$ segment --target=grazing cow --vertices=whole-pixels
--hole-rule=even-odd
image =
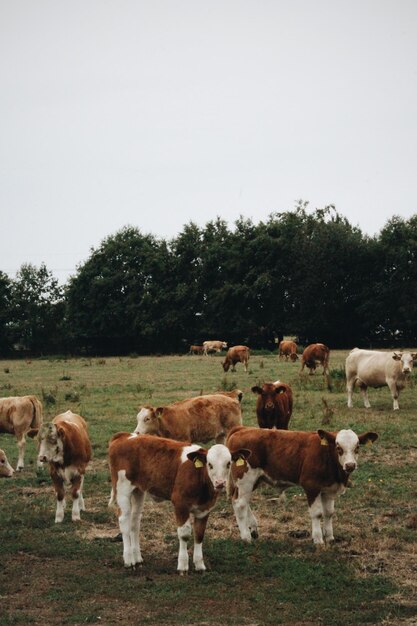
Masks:
[[[309,374],[312,375],[316,368],[317,362],[323,366],[323,374],[329,374],[328,366],[330,350],[327,346],[321,343],[316,343],[308,345],[303,352],[301,359],[301,373],[306,365],[309,370],[310,370]]]
[[[55,523],[62,522],[64,518],[65,498],[65,484],[71,485],[73,503],[72,510],[72,521],[80,521],[80,510],[85,510],[83,495],[83,484],[86,467],[91,457],[91,446],[85,420],[80,416],[68,411],[57,416],[49,423],[42,426],[38,436],[39,448],[38,458],[41,463],[49,463],[50,472],[57,500]]]
[[[203,351],[206,356],[210,352],[221,352],[223,348],[224,349],[227,349],[227,343],[223,341],[204,341],[203,344]]]
[[[0,433],[7,433],[16,435],[18,450],[18,454],[17,471],[22,470],[24,466],[24,456],[26,441],[25,436],[34,437],[37,433],[42,423],[42,407],[41,403],[36,396],[31,395],[27,396],[20,396],[0,398]]]
[[[230,364],[232,367],[232,372],[235,372],[235,365],[239,362],[243,364],[246,372],[248,371],[248,364],[250,352],[249,348],[247,346],[240,345],[229,348],[226,354],[225,360],[222,365],[225,372],[229,370]]]
[[[364,400],[364,406],[369,409],[370,407],[367,391],[368,386],[376,388],[388,385],[393,399],[393,410],[399,410],[398,398],[401,389],[405,388],[405,381],[413,367],[413,361],[417,359],[417,353],[403,352],[384,352],[354,348],[347,357],[345,366],[347,383],[348,405],[349,409],[353,406],[352,399],[352,395],[355,383],[358,383]]]
[[[291,361],[295,362],[298,358],[297,351],[297,344],[293,341],[282,340],[279,344],[279,358],[284,357],[287,362],[289,357]]]
[[[145,493],[158,500],[170,500],[174,507],[179,542],[178,563],[177,568],[180,574],[188,572],[189,562],[187,543],[192,534],[191,513],[193,517],[194,544],[193,561],[196,570],[203,572],[206,568],[203,559],[202,545],[209,513],[215,505],[218,495],[227,484],[232,458],[227,446],[216,444],[207,451],[197,445],[192,445],[154,436],[125,433],[115,434],[109,444],[109,454],[112,488],[109,506],[117,502],[120,511],[119,524],[123,539],[123,557],[125,567],[134,567],[143,562],[140,546],[139,532]]]
[[[1,448],[0,450],[0,477],[11,477],[14,473],[14,471],[12,467],[8,461],[7,457],[5,453]]]
[[[242,423],[241,408],[238,396],[230,397],[222,392],[208,395],[199,396],[174,403],[164,407],[154,408],[150,406],[143,406],[137,415],[137,426],[134,432],[141,434],[149,434],[168,438],[180,441],[198,442],[205,443],[213,439],[218,443],[224,443],[225,438],[230,429]]]
[[[268,431],[256,428],[238,427],[229,434],[227,444],[234,458],[238,449],[244,449],[250,452],[245,460],[240,459],[232,465],[230,492],[232,493],[232,503],[242,539],[249,542],[258,536],[257,522],[250,508],[250,499],[253,490],[262,479],[276,486],[281,493],[290,486],[300,485],[305,491],[312,523],[312,539],[315,544],[334,541],[332,522],[335,496],[344,492],[350,476],[357,466],[357,455],[360,444],[371,443],[379,436],[371,431],[357,436],[352,430],[305,432],[278,430]],[[320,525],[323,519],[323,533]]]
[[[288,423],[292,414],[293,400],[292,391],[289,385],[276,380],[274,383],[264,383],[262,387],[256,386],[252,387],[251,391],[258,395],[256,407],[256,413],[259,427],[269,429],[275,428],[280,429],[288,429]]]
[[[191,345],[190,347],[189,354],[195,354],[202,355],[204,352],[204,347],[201,345]]]

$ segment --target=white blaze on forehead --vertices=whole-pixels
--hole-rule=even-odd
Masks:
[[[214,486],[225,485],[229,474],[231,462],[231,454],[228,448],[222,444],[215,444],[208,450],[207,457],[207,468],[208,474]]]
[[[281,383],[281,381],[279,380],[276,381],[272,384],[277,385]]]
[[[142,434],[146,434],[146,422],[147,422],[151,419],[152,415],[152,413],[150,409],[146,407],[144,407],[138,412],[137,417],[137,426],[134,432]]]
[[[189,460],[187,456],[190,453],[200,449],[202,447],[196,444],[193,444],[189,446],[184,446],[184,447],[181,454],[181,462],[183,463],[188,460]]]
[[[401,358],[402,366],[403,370],[411,370],[413,367],[413,359],[411,354],[407,352],[402,354]]]
[[[353,463],[356,468],[357,462],[357,448],[359,444],[359,439],[357,435],[352,430],[348,429],[343,429],[338,432],[336,438],[336,444],[342,449],[342,453],[339,457],[339,461],[342,467],[345,468],[346,464],[351,464]]]

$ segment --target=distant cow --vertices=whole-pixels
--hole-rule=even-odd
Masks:
[[[201,345],[191,345],[190,348],[189,353],[192,354],[200,354],[200,355],[204,353],[204,347]]]
[[[252,387],[252,392],[258,395],[256,407],[257,420],[260,428],[265,428],[270,429],[274,428],[281,429],[287,429],[290,418],[292,413],[293,401],[292,391],[289,385],[276,380],[276,383],[264,383],[262,387],[256,386]]]
[[[24,456],[26,441],[25,436],[34,437],[37,433],[42,423],[42,407],[41,403],[36,396],[31,395],[27,396],[19,396],[0,398],[0,433],[7,433],[16,435],[18,450],[18,455],[17,470],[22,470],[24,466]]]
[[[224,349],[227,349],[227,343],[223,341],[204,341],[203,344],[203,350],[205,355],[206,355],[210,352],[221,352],[223,348]]]
[[[349,409],[353,406],[352,395],[355,383],[359,385],[364,401],[364,406],[370,409],[370,405],[367,392],[368,387],[377,388],[388,384],[393,400],[393,410],[399,410],[399,405],[398,401],[400,390],[404,388],[406,377],[411,371],[413,367],[413,361],[417,359],[417,353],[403,352],[385,352],[366,350],[356,348],[351,351],[346,360],[346,371],[348,402]]]
[[[229,348],[224,361],[222,365],[225,372],[229,370],[230,364],[232,367],[232,371],[235,372],[235,365],[239,362],[243,364],[246,372],[248,371],[248,363],[250,354],[250,350],[247,346],[240,345]]]
[[[5,453],[1,448],[0,450],[0,477],[11,477],[14,473],[14,471],[12,467],[8,461],[7,457]]]
[[[234,458],[238,449],[245,449],[249,455],[232,464],[231,483],[229,490],[232,494],[232,503],[242,539],[249,542],[258,535],[256,518],[250,508],[251,493],[261,479],[276,486],[281,493],[290,486],[299,485],[305,490],[312,523],[312,539],[315,544],[334,541],[332,521],[335,496],[344,492],[350,476],[357,466],[357,456],[359,445],[375,441],[379,435],[370,431],[357,436],[352,430],[306,432],[278,430],[268,431],[256,428],[241,427],[232,430],[226,442]],[[323,519],[323,533],[320,525]]]
[[[134,567],[143,562],[139,537],[140,525],[145,493],[158,500],[170,500],[174,507],[179,545],[177,570],[182,574],[188,572],[189,562],[187,544],[194,531],[194,545],[193,560],[196,571],[205,571],[202,546],[209,513],[215,505],[218,495],[227,485],[231,463],[233,457],[226,446],[217,444],[207,450],[197,445],[189,445],[163,438],[125,433],[117,433],[111,440],[109,446],[109,457],[112,486],[112,491],[109,506],[116,501],[120,510],[119,525],[123,540],[123,557],[125,567]]]
[[[279,358],[284,357],[287,362],[289,357],[291,361],[295,362],[298,358],[297,351],[297,344],[293,341],[282,340],[279,345]]]
[[[91,446],[85,420],[80,416],[68,411],[57,416],[49,423],[42,426],[38,436],[39,446],[38,458],[41,463],[49,463],[50,472],[57,500],[55,523],[62,522],[64,518],[65,498],[65,484],[71,485],[73,503],[72,510],[72,521],[80,521],[80,510],[85,510],[83,495],[83,484],[86,468],[91,458]]]
[[[309,374],[312,375],[316,368],[317,362],[323,366],[323,374],[329,374],[328,366],[330,350],[327,346],[321,343],[316,343],[308,345],[303,352],[301,359],[301,373],[306,365],[309,370],[310,370]]]
[[[162,407],[154,408],[150,406],[143,406],[137,415],[137,426],[134,433],[155,435],[181,441],[205,443],[213,439],[218,443],[223,443],[227,434],[231,428],[242,423],[241,408],[238,395],[231,397],[222,393],[203,395],[181,401]]]

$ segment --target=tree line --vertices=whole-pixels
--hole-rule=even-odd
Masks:
[[[190,344],[209,339],[223,339],[231,344],[244,343],[253,348],[276,348],[276,342],[284,335],[296,336],[301,343],[320,341],[332,347],[417,345],[417,214],[407,220],[393,216],[377,236],[369,237],[330,206],[307,213],[307,203],[300,201],[293,211],[271,214],[267,221],[256,223],[242,217],[230,229],[224,220],[218,218],[201,227],[190,221],[173,240],[167,241],[128,226],[103,240],[65,285],[61,286],[44,264],[38,268],[25,263],[13,279],[0,271],[0,352],[2,356],[23,352],[33,354],[121,354],[184,353]]]

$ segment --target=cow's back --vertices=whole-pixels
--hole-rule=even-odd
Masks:
[[[387,375],[392,374],[397,370],[400,371],[397,363],[392,357],[393,353],[368,350],[364,350],[356,348],[350,352],[346,360],[346,374],[347,378],[357,377],[358,381],[370,386],[382,386],[386,384]]]
[[[34,396],[13,396],[0,399],[0,432],[4,432],[12,434],[17,432],[29,430],[31,428],[39,428],[42,420],[42,406],[39,400]]]
[[[90,461],[92,453],[91,443],[89,437],[87,424],[83,417],[68,410],[67,412],[56,416],[52,421],[58,429],[62,428],[65,434],[64,449],[64,465],[81,463],[86,464]]]

